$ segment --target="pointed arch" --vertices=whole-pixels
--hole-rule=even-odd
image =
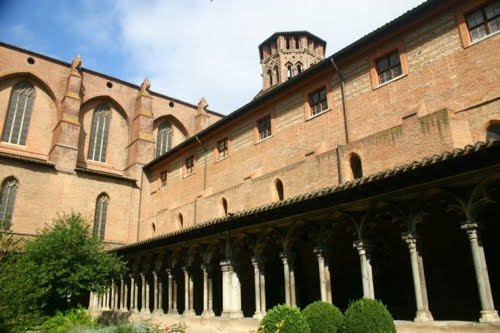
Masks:
[[[36,95],[35,89],[32,83],[28,80],[23,80],[14,85],[12,90],[8,109],[3,132],[2,141],[13,144],[25,146],[34,102]]]
[[[291,79],[294,75],[294,70],[292,64],[289,62],[285,64],[285,65],[287,72],[287,79]]]
[[[184,221],[182,213],[178,213],[177,218],[177,222],[181,229],[184,227]]]
[[[269,87],[273,86],[273,75],[271,70],[270,68],[267,72],[267,79],[269,86]]]
[[[93,236],[104,240],[107,219],[108,207],[110,199],[106,193],[101,193],[97,198],[96,202],[94,219]]]
[[[280,79],[279,68],[280,67],[276,66],[274,68],[274,74],[276,78],[276,82],[273,84],[278,84],[280,83]]]
[[[16,178],[11,176],[4,179],[1,185],[0,200],[0,231],[9,231],[12,224],[12,219],[13,215],[16,196],[19,183]]]
[[[296,75],[300,74],[303,70],[303,66],[302,62],[298,61],[300,62],[297,62],[295,66],[296,74]]]
[[[358,179],[363,177],[362,163],[360,158],[358,154],[354,153],[352,153],[349,160],[350,165],[353,179]]]
[[[275,194],[274,196],[276,201],[279,201],[284,200],[284,187],[283,183],[281,179],[277,178],[274,182],[274,188]]]

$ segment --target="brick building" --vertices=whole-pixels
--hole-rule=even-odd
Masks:
[[[143,318],[181,315],[193,325],[222,326],[219,317],[226,318],[227,332],[236,332],[229,319],[247,317],[261,318],[268,308],[282,302],[302,307],[319,298],[345,309],[350,299],[373,296],[386,303],[396,319],[422,322],[433,329],[432,320],[499,322],[500,272],[498,261],[500,158],[500,34],[500,1],[447,1],[429,0],[325,59],[326,41],[306,31],[276,32],[259,46],[263,83],[262,91],[250,102],[225,117],[209,110],[204,99],[196,106],[151,91],[147,79],[140,87],[82,68],[78,56],[69,64],[5,44],[0,46],[0,112],[2,139],[0,146],[3,228],[15,233],[32,234],[61,211],[77,210],[93,220],[94,232],[108,242],[122,244],[115,250],[129,260],[130,273],[112,284],[108,295],[91,295],[90,307],[100,310],[118,309]],[[256,321],[237,321],[238,325],[254,327]]]

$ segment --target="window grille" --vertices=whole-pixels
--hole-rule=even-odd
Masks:
[[[107,211],[109,199],[105,194],[101,194],[97,199],[96,203],[94,223],[94,228],[93,232],[94,236],[104,240],[105,234],[106,223],[107,217]]]
[[[168,122],[164,122],[159,126],[157,136],[156,155],[157,157],[161,155],[171,149],[172,145],[172,130],[170,125]]]
[[[30,82],[25,80],[20,82],[13,87],[9,104],[6,121],[4,127],[4,131],[2,141],[13,144],[22,145],[26,145],[27,134],[32,113],[33,105],[35,98],[35,90],[33,86]]]
[[[106,154],[109,131],[110,121],[111,115],[111,111],[107,104],[99,104],[95,109],[93,115],[91,132],[89,146],[88,155],[88,159],[93,161],[104,162],[106,161]]]
[[[16,180],[12,178],[7,178],[3,183],[1,194],[0,203],[0,230],[5,231],[9,230],[12,223],[12,219],[17,190],[18,184]]]

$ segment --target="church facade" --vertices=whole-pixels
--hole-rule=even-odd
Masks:
[[[500,84],[500,1],[447,1],[429,0],[325,59],[326,42],[308,31],[275,32],[259,46],[263,82],[262,89],[252,101],[225,117],[208,109],[204,97],[196,106],[152,91],[147,79],[139,87],[83,68],[79,56],[69,64],[6,44],[0,44],[0,163],[2,231],[31,236],[59,212],[74,210],[90,217],[94,233],[127,259],[130,270],[103,295],[90,295],[89,307],[95,311],[120,311],[136,318],[180,318],[193,326],[218,328],[231,332],[252,328],[271,306],[282,303],[303,307],[319,299],[345,309],[351,300],[363,297],[382,299],[396,319],[436,330],[440,321],[478,322],[498,330],[500,295],[500,267],[498,263],[500,225]]]

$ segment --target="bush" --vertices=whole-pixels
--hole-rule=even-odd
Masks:
[[[344,315],[343,333],[370,333],[374,332],[381,333],[396,333],[395,325],[391,315],[383,303],[377,300],[362,298],[350,304]]]
[[[264,331],[264,333],[310,333],[309,327],[304,317],[298,308],[285,305],[277,305],[267,312],[260,324]]]
[[[92,326],[92,318],[85,309],[81,308],[72,309],[63,314],[64,313],[59,312],[54,316],[49,319],[42,324],[41,329],[41,333],[66,333],[72,328],[76,326]]]
[[[316,301],[308,305],[302,312],[310,328],[311,333],[333,333],[340,332],[343,322],[343,316],[340,310],[335,306],[329,303],[324,302],[320,301]]]

